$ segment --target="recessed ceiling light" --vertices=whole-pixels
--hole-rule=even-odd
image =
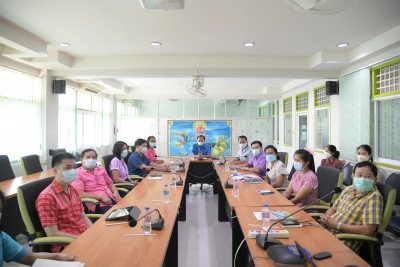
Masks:
[[[70,45],[70,44],[65,42],[60,42],[59,45],[65,47],[71,46]]]
[[[176,83],[176,86],[180,86],[182,84],[180,83]]]
[[[151,42],[151,44],[150,42],[151,46],[161,46],[161,43],[159,42]]]
[[[251,42],[247,42],[243,44],[243,45],[247,47],[251,47],[255,45],[255,43]]]
[[[223,85],[228,86],[230,85],[230,83],[226,83]]]
[[[350,44],[346,43],[341,43],[337,45],[337,47],[342,48],[342,47],[346,47]]]

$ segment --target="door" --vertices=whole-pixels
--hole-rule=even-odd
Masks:
[[[298,114],[298,149],[305,149],[303,148],[307,147],[307,139],[308,141],[307,130],[308,126],[307,121],[307,114]]]

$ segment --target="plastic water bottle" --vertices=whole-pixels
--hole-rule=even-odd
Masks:
[[[263,208],[262,209],[261,216],[262,214],[262,229],[267,231],[270,226],[270,212],[267,204],[264,204]]]
[[[177,160],[175,160],[175,170],[176,172],[179,168],[179,161]]]
[[[239,184],[237,179],[234,179],[233,188],[232,193],[234,197],[239,197]]]
[[[143,233],[146,234],[151,234],[152,229],[151,226],[151,222],[152,220],[151,213],[143,218]],[[145,207],[144,215],[148,213],[149,213],[150,208],[149,207]]]
[[[229,171],[230,170],[229,166],[229,162],[227,160],[225,163],[225,171]]]
[[[192,151],[190,156],[191,158],[191,160],[194,160],[194,153]]]
[[[163,203],[167,204],[168,202],[169,204],[169,193],[170,195],[169,189],[167,184],[165,184],[163,190]]]
[[[177,176],[175,171],[174,171],[171,176],[172,182],[171,181],[171,186],[174,188],[176,188]]]
[[[233,172],[233,176],[237,176],[238,175],[238,171],[236,167]]]

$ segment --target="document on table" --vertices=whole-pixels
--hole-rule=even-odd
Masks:
[[[55,267],[53,266],[62,267],[84,267],[85,265],[86,264],[78,261],[59,261],[47,259],[42,259],[38,258],[40,259],[36,259],[33,265],[31,266],[36,267]]]
[[[283,211],[272,211],[274,212],[270,212],[270,220],[279,220],[284,218],[290,214],[290,213]],[[262,219],[262,217],[261,212],[253,212],[253,213],[257,220],[261,221]]]
[[[162,176],[150,176],[146,179],[151,180],[161,180],[162,178]]]
[[[241,180],[247,177],[248,178],[259,178],[259,176],[251,174],[247,174],[239,173],[235,176],[231,175],[229,177],[237,179],[237,180]]]

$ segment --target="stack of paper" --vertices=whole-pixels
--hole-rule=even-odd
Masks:
[[[53,266],[62,267],[84,267],[85,265],[86,264],[78,261],[59,261],[47,259],[37,259],[32,266],[35,267],[55,267]]]

